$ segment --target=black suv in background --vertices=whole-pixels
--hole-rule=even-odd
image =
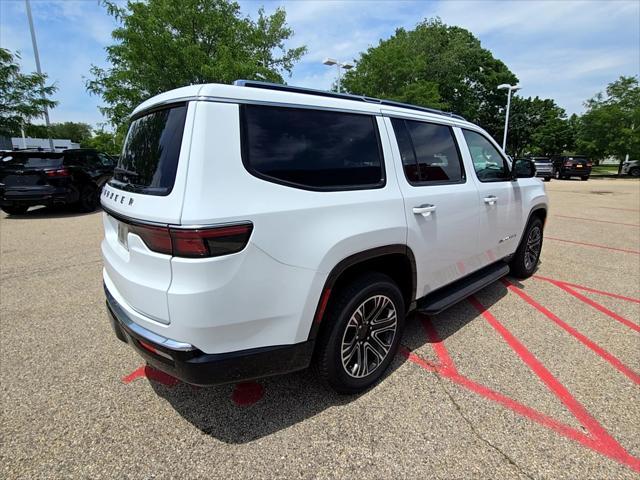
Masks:
[[[98,208],[101,187],[112,177],[116,161],[107,155],[92,149],[70,149],[62,152],[57,152],[34,150],[0,151],[0,209],[9,214],[23,214],[32,206],[75,205],[80,211],[89,212]]]
[[[571,177],[579,177],[584,181],[588,180],[591,172],[592,162],[585,156],[576,155],[574,156],[558,156],[552,158],[554,175],[558,179],[567,179]]]

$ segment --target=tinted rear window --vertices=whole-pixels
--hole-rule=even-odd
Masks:
[[[0,159],[0,166],[7,166],[13,168],[42,169],[58,168],[62,166],[63,162],[63,155],[60,154],[29,152],[12,152],[10,153],[3,153]]]
[[[111,184],[115,187],[140,193],[152,195],[168,195],[172,190],[175,180],[186,115],[187,105],[181,105],[152,112],[137,118],[131,123],[120,158],[115,169]]]
[[[316,190],[336,190],[381,187],[384,183],[384,170],[375,120],[375,116],[327,111],[251,105],[242,106],[243,160],[248,170],[260,178],[301,188]]]
[[[413,185],[452,183],[462,182],[465,178],[461,160],[455,141],[452,130],[449,126],[416,121],[393,118],[392,123],[400,151],[406,178]]]

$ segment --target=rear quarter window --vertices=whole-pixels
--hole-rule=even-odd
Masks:
[[[381,188],[385,183],[383,163],[375,116],[309,109],[250,105],[242,105],[241,118],[243,161],[248,171],[261,179],[303,189],[327,191],[373,188]]]

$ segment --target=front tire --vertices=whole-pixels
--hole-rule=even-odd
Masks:
[[[582,181],[587,181],[589,178],[589,176],[584,176],[582,177],[581,178]]]
[[[405,306],[401,291],[391,278],[381,273],[368,273],[357,278],[339,290],[331,300],[329,308],[323,320],[324,327],[318,339],[316,365],[319,377],[335,391],[342,394],[352,394],[364,391],[380,379],[396,354],[404,326]]]
[[[538,217],[533,217],[527,226],[525,232],[513,258],[510,263],[510,271],[513,276],[523,279],[530,277],[535,271],[539,262],[543,239],[543,221]]]
[[[29,207],[25,206],[2,206],[4,207],[0,207],[4,212],[10,215],[21,215],[26,213]]]
[[[551,181],[551,177],[545,177],[544,180],[545,182],[549,182]]]
[[[640,167],[632,167],[629,171],[629,175],[633,177],[640,177]]]

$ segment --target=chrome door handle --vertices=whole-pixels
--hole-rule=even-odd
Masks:
[[[431,204],[423,204],[412,209],[413,213],[417,215],[421,215],[424,217],[426,217],[436,210],[436,206],[435,206]]]
[[[483,199],[485,204],[491,205],[495,205],[498,199],[495,195],[489,195]]]

